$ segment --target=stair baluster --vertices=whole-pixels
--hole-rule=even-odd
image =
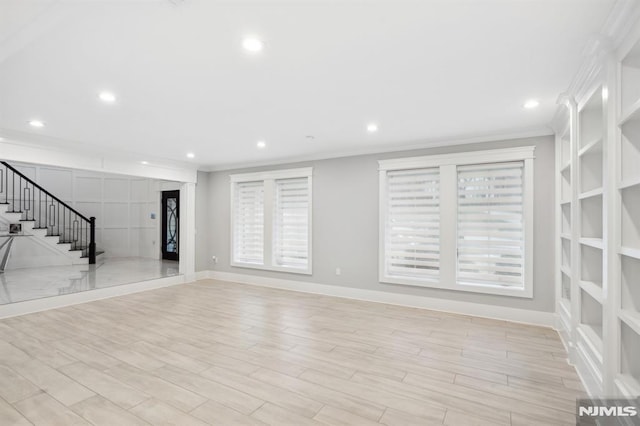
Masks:
[[[6,162],[0,161],[0,190],[0,203],[9,204],[14,213],[22,212],[22,222],[34,222],[34,228],[46,229],[47,235],[51,236],[58,235],[60,243],[70,243],[72,251],[81,250],[83,257],[87,257],[90,264],[96,264],[95,217],[88,218],[55,196]],[[11,176],[11,184],[8,182]]]

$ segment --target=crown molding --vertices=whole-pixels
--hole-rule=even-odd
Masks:
[[[338,158],[408,151],[440,147],[472,144],[538,137],[549,136],[554,134],[553,129],[547,126],[508,132],[487,134],[474,137],[444,138],[399,144],[380,146],[355,150],[338,151],[327,153],[319,153],[313,155],[275,159],[267,161],[247,163],[236,163],[220,165],[220,166],[213,165],[206,167],[199,168],[199,171],[210,172],[252,168],[257,167],[270,166],[286,164],[301,163]]]
[[[600,31],[592,36],[585,46],[582,52],[583,60],[566,91],[558,96],[558,104],[567,104],[574,107],[583,103],[584,99],[591,93],[594,83],[600,78],[606,66],[606,62],[620,46],[625,38],[633,28],[640,15],[640,0],[617,0],[611,10]],[[560,106],[550,125],[554,129],[558,128],[556,121],[563,108]]]
[[[618,0],[614,5],[610,14],[604,24],[601,33],[607,37],[610,41],[613,49],[618,49],[628,34],[633,30],[635,22],[640,18],[640,0]]]

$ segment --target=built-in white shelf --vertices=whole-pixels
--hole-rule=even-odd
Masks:
[[[626,254],[633,254],[628,252],[620,256],[620,309],[629,312],[640,312],[640,259],[634,256],[629,256]],[[632,253],[637,255],[637,250]]]
[[[640,260],[640,249],[626,247],[622,247],[619,249],[619,253],[625,256]],[[640,281],[638,285],[640,286]],[[640,277],[638,277],[639,279],[640,280]]]
[[[618,187],[620,190],[634,187],[640,185],[640,170],[638,176],[629,177],[621,181]]]
[[[586,192],[581,193],[578,198],[582,200],[593,197],[602,196],[603,194],[603,188],[599,187]]]
[[[603,346],[602,339],[599,334],[595,331],[593,327],[585,324],[581,324],[577,329],[578,333],[582,339],[587,345],[591,353],[595,359],[599,364],[602,364],[602,360]]]
[[[640,117],[640,41],[636,43],[625,56],[621,62],[621,84],[622,88],[621,93],[621,116],[619,122],[621,125],[633,120],[638,120]]]
[[[598,155],[587,155],[579,158],[579,178],[578,193],[585,193],[603,187],[603,156],[601,151]]]
[[[580,236],[584,239],[602,239],[604,230],[603,225],[603,197],[590,197],[579,200],[578,206],[579,204],[580,220]]]
[[[603,240],[600,238],[579,238],[579,243],[587,246],[601,250],[603,250]]]
[[[621,197],[620,222],[621,232],[620,245],[624,247],[635,249],[640,249],[640,186],[633,186],[620,191]]]
[[[601,304],[603,300],[603,291],[601,286],[593,282],[587,281],[580,281],[579,285],[581,289],[587,293],[597,302]]]
[[[560,204],[560,230],[561,234],[569,236],[571,239],[571,203]]]
[[[623,182],[630,181],[632,182],[640,176],[640,120],[638,121],[630,121],[626,123],[621,127],[620,154],[620,177]]]
[[[626,374],[618,374],[615,380],[615,384],[618,391],[621,396],[630,397],[635,397],[640,396],[640,383],[637,379],[630,375]]]
[[[564,316],[570,318],[571,316],[571,306],[570,302],[571,301],[566,298],[559,300],[559,304],[563,312],[562,313]]]
[[[620,126],[624,125],[632,121],[640,121],[640,98],[636,102],[629,106],[627,110],[621,118],[619,122]]]
[[[569,97],[574,96],[575,103],[570,100],[556,118],[557,187],[559,204],[557,209],[556,272],[558,300],[556,304],[560,334],[567,346],[575,351],[575,365],[589,393],[598,397],[611,396],[640,397],[640,31],[628,31],[616,49],[614,57],[619,59],[615,68],[606,61],[593,58],[597,63],[589,77],[580,80],[585,90],[569,92]],[[628,15],[628,28],[640,28],[640,3],[634,1],[634,15]]]
[[[602,154],[602,145],[603,140],[601,136],[599,138],[594,140],[590,142],[585,145],[579,150],[578,154],[579,158],[588,154]]]
[[[561,242],[561,265],[566,268],[569,269],[571,266],[571,242],[570,240],[562,239]]]
[[[640,382],[640,355],[640,335],[637,330],[629,326],[626,321],[623,320],[620,324],[620,374],[628,377],[631,384]]]
[[[618,314],[619,318],[629,327],[637,334],[640,335],[640,313],[638,312],[626,310],[622,309]],[[640,353],[639,356],[640,358]]]
[[[620,345],[617,349],[619,366],[615,380],[615,386],[622,397],[640,397],[640,39],[635,44],[621,61],[620,74],[621,117],[619,117],[620,135],[618,150],[620,159],[619,168],[619,200],[616,211],[619,261],[619,271],[620,299],[617,307],[617,315],[620,321],[618,341]]]
[[[560,286],[561,284],[560,294],[561,300],[570,301],[572,296],[571,282],[571,278],[570,274],[566,273],[566,271],[562,271],[560,279],[561,279]],[[570,304],[567,304],[568,309],[570,309]]]
[[[621,116],[619,117],[620,135],[618,150],[620,159],[619,172],[619,201],[616,212],[618,239],[619,266],[620,302],[616,307],[619,320],[619,339],[620,345],[617,352],[619,356],[619,368],[615,380],[615,386],[621,395],[627,397],[640,397],[640,39],[635,44],[626,55],[620,64],[621,90]]]

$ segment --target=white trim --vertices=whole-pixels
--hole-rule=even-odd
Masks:
[[[191,282],[186,276],[180,275],[168,277],[134,283],[119,285],[58,296],[0,305],[0,319],[68,306],[120,296]]]
[[[317,294],[372,302],[389,304],[452,313],[534,325],[552,328],[554,327],[554,312],[537,311],[474,303],[389,292],[307,282],[271,278],[211,270],[208,275],[210,279],[299,292]]]
[[[210,271],[206,270],[202,271],[199,271],[195,273],[195,277],[194,281],[204,280],[205,279],[209,279],[210,277]]]
[[[409,277],[399,277],[384,275],[378,280],[382,283],[404,285],[418,287],[443,289],[474,293],[489,294],[514,297],[527,298],[533,298],[527,289],[533,289],[530,285],[524,289],[520,288],[515,288],[503,287],[496,285],[469,283],[459,280],[453,285],[442,283],[440,280],[428,278],[417,278],[413,279]],[[529,278],[525,275],[525,281]]]
[[[311,172],[308,176],[308,183],[309,187],[308,189],[309,193],[308,224],[309,229],[308,232],[308,254],[307,273],[311,276],[313,269],[313,206],[313,177]]]
[[[527,298],[533,298],[534,204],[534,171],[535,146],[473,151],[459,153],[379,160],[379,211],[378,278],[380,282],[404,285],[438,288],[459,291]],[[524,272],[522,279],[523,286],[517,288],[498,285],[467,283],[458,279],[457,235],[458,229],[457,218],[458,188],[457,167],[463,165],[502,163],[522,160],[523,166],[523,232],[525,237],[523,254]],[[389,171],[411,169],[438,168],[440,176],[439,204],[440,212],[440,257],[438,278],[426,277],[402,277],[388,274],[385,252],[386,241],[387,203],[387,176]]]
[[[534,167],[533,158],[524,159],[524,189],[523,212],[525,244],[524,263],[524,293],[526,297],[533,298],[533,289],[534,283],[533,279],[534,271],[534,211],[535,201],[534,180]]]
[[[614,5],[612,10],[601,32],[611,39],[613,48],[616,49],[616,59],[620,60],[627,55],[634,42],[640,39],[640,27],[637,25],[640,20],[640,3],[636,0],[618,0]]]
[[[640,16],[640,3],[636,0],[617,0],[613,6],[604,24],[598,33],[599,35],[592,38],[583,51],[584,60],[567,89],[562,96],[572,97],[578,100],[590,97],[586,93],[599,78],[599,74],[603,71],[602,67],[604,58],[616,49],[618,55],[623,54],[630,48],[630,40],[634,40],[638,36],[637,21]]]
[[[179,273],[184,274],[189,279],[195,278],[195,236],[196,232],[195,225],[195,216],[196,212],[195,203],[196,192],[194,183],[184,183],[180,186],[179,239],[179,255],[180,259],[179,266]]]
[[[434,167],[449,165],[461,165],[490,163],[531,159],[535,158],[534,152],[535,146],[520,147],[490,150],[470,151],[459,153],[421,156],[384,160],[378,161],[379,165],[379,170],[393,170]]]
[[[312,167],[303,168],[280,170],[266,171],[247,173],[229,175],[231,182],[248,182],[275,179],[281,179],[305,177],[311,177],[313,169]]]
[[[313,262],[312,248],[313,244],[312,236],[313,224],[312,218],[313,202],[313,167],[256,172],[252,173],[233,174],[229,176],[230,180],[230,266],[234,267],[283,272],[296,274],[311,275]],[[274,224],[273,215],[275,204],[274,198],[275,184],[276,179],[307,178],[308,186],[308,243],[307,250],[308,256],[306,269],[276,265],[273,253],[273,245],[274,239],[273,232]],[[264,212],[263,216],[264,224],[263,245],[264,243],[262,264],[241,262],[234,260],[235,228],[235,203],[236,184],[246,182],[259,182],[263,182],[263,188]]]

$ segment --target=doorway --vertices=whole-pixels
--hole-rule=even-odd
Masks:
[[[179,257],[179,198],[180,190],[173,190],[171,191],[162,191],[162,259],[178,261]]]

